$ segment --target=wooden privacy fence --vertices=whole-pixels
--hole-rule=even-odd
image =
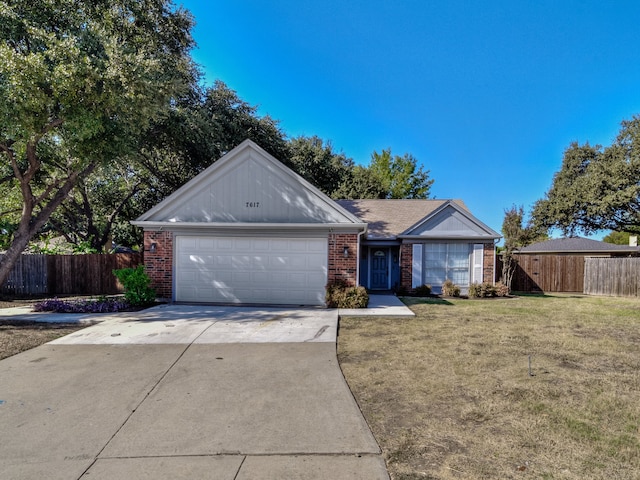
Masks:
[[[583,292],[584,284],[584,256],[580,255],[515,255],[517,266],[513,277],[511,289],[515,291],[526,292]],[[499,280],[502,270],[502,263],[501,258],[497,263],[497,280]]]
[[[584,289],[584,294],[620,296],[637,296],[640,292],[640,257],[632,257],[628,258],[585,258]]]
[[[134,267],[143,263],[142,255],[138,253],[121,253],[117,254],[59,255],[22,255],[16,264],[8,279],[0,289],[0,293],[18,295],[57,295],[66,294],[89,295],[112,294],[121,293],[123,289],[111,271],[115,269]]]

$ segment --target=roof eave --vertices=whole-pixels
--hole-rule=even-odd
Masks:
[[[135,220],[130,222],[132,225],[143,228],[146,230],[160,230],[165,229],[169,230],[186,229],[226,229],[243,230],[272,229],[293,230],[297,229],[320,230],[355,230],[367,231],[367,223],[277,223],[239,222],[235,223],[225,222],[178,222],[156,221],[145,221]]]
[[[501,238],[500,236],[489,235],[475,236],[466,236],[444,235],[433,236],[417,235],[398,235],[397,239],[408,240],[455,240],[478,241],[489,240],[493,241],[497,240]]]
[[[619,250],[529,250],[525,251],[517,250],[513,253],[520,254],[586,254],[598,255],[615,254],[628,254],[633,253],[640,254],[640,249],[621,249]]]

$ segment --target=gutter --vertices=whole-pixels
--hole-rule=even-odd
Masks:
[[[244,222],[193,222],[139,221],[135,220],[130,222],[133,226],[141,227],[147,230],[152,230],[209,229],[248,230],[262,230],[267,229],[290,230],[302,229],[317,230],[342,230],[367,229],[367,223],[276,223]]]

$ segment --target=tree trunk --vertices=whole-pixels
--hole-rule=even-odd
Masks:
[[[35,208],[38,203],[38,199],[34,198],[29,182],[33,175],[19,177],[23,199],[23,209],[19,226],[6,253],[0,260],[0,288],[6,281],[18,259],[33,237],[47,221],[56,208],[63,202],[65,198],[80,179],[93,171],[97,164],[91,163],[82,171],[70,173],[62,185],[55,192],[48,201],[41,198],[45,203],[38,213],[34,215]]]
[[[514,273],[517,265],[517,262],[511,253],[504,252],[503,255],[502,281],[502,283],[508,287],[510,292],[512,288],[512,282]]]
[[[20,226],[14,234],[11,244],[0,260],[0,286],[4,285],[20,256],[28,244],[32,236],[23,228],[23,222],[21,222]]]

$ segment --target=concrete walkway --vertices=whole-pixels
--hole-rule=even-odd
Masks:
[[[389,479],[380,451],[345,382],[337,362],[335,344],[338,314],[337,310],[212,307],[165,305],[134,314],[102,315],[100,323],[48,344],[0,361],[0,462],[3,479],[173,479],[177,478],[256,479],[302,478],[307,479]]]
[[[84,314],[65,314],[45,312],[32,312],[30,306],[0,309],[0,319],[65,323],[86,322],[90,323],[107,319],[123,317],[137,318],[134,314],[102,314],[98,315]],[[393,294],[370,294],[368,309],[338,309],[339,316],[385,316],[410,317],[416,315]],[[222,315],[228,318],[239,318],[227,312],[231,309],[240,315],[244,311],[256,311],[254,307],[226,307],[200,306],[193,309],[184,308],[182,316],[187,319],[192,312],[196,317],[209,316],[214,319],[216,315]],[[152,315],[161,318],[161,313],[153,308],[145,312],[153,311]],[[330,310],[317,309],[321,311],[332,311]],[[161,310],[162,306],[157,308]]]
[[[370,294],[368,307],[365,309],[339,309],[339,316],[348,316],[371,317],[382,316],[405,317],[412,317],[416,315],[401,301],[395,295],[387,294]]]

